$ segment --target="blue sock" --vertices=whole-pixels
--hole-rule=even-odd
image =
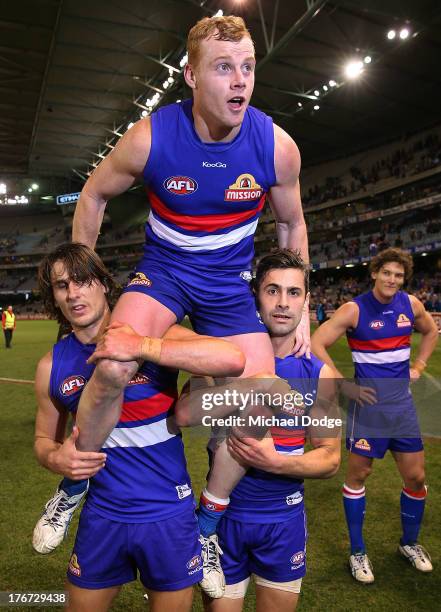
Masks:
[[[423,517],[427,492],[426,486],[422,491],[416,492],[404,487],[402,490],[400,499],[401,519],[403,534],[401,541],[401,545],[414,544],[418,541],[418,537]]]
[[[77,481],[79,480],[73,480],[66,477],[65,476],[59,485],[59,489],[61,489],[70,497],[77,495],[85,491],[87,487],[88,483],[88,479]]]
[[[365,553],[365,546],[362,533],[364,520],[366,503],[365,496],[365,486],[357,490],[349,488],[345,483],[343,486],[343,500],[346,519],[348,527],[351,547],[351,554],[361,553]]]
[[[223,499],[217,498],[204,489],[201,494],[199,507],[197,513],[200,532],[204,537],[208,537],[216,532],[217,526],[228,506],[229,499]]]

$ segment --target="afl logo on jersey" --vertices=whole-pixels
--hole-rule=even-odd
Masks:
[[[189,177],[183,176],[174,176],[166,179],[163,184],[166,190],[173,194],[178,195],[190,195],[196,191],[198,187],[197,182],[193,179]]]
[[[252,175],[246,173],[240,175],[233,184],[230,185],[228,189],[225,190],[225,201],[233,201],[237,200],[244,201],[251,201],[261,197],[264,193],[262,187],[257,183]]]
[[[380,320],[374,320],[369,323],[369,327],[374,330],[378,330],[384,327],[385,325],[384,321]]]
[[[60,390],[61,394],[65,396],[69,396],[79,391],[84,387],[86,383],[86,379],[80,375],[73,375],[63,381],[60,386]]]

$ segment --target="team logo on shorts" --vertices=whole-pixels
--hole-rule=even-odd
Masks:
[[[244,280],[248,282],[251,282],[252,278],[252,274],[251,271],[247,270],[240,273],[240,277]]]
[[[83,376],[79,375],[74,375],[67,378],[61,383],[60,387],[60,391],[63,396],[69,396],[75,393],[80,391],[85,385],[87,381]]]
[[[198,188],[197,182],[193,179],[189,177],[183,176],[174,176],[166,179],[163,184],[166,190],[175,195],[190,195],[195,192]]]
[[[372,329],[377,330],[383,328],[385,325],[384,321],[380,320],[374,320],[369,323],[369,327]]]
[[[305,554],[304,551],[299,551],[292,555],[290,559],[290,563],[292,564],[291,569],[293,570],[298,569],[304,565]]]
[[[191,560],[187,562],[186,566],[189,571],[189,575],[191,575],[201,570],[202,568],[202,561],[200,556],[199,555],[195,555]]]
[[[150,380],[147,376],[141,373],[137,373],[128,383],[128,386],[136,385],[141,384],[147,384],[151,381]]]
[[[73,574],[77,576],[81,576],[81,570],[80,566],[78,562],[77,555],[73,553],[70,559],[68,567],[68,571]]]
[[[178,485],[175,487],[177,491],[178,497],[179,499],[183,499],[191,495],[191,489],[187,482],[183,485]]]
[[[302,494],[298,491],[290,495],[286,496],[286,504],[290,506],[295,505],[296,505],[302,502],[303,498]]]
[[[362,450],[369,451],[371,451],[371,447],[367,440],[365,439],[359,439],[355,444],[355,448]]]
[[[233,184],[230,185],[228,189],[225,190],[225,201],[234,201],[238,200],[243,201],[251,201],[261,197],[264,192],[261,186],[257,184],[253,176],[250,174],[245,173],[240,175]]]
[[[261,325],[264,325],[264,323],[262,319],[259,311],[257,309],[256,311],[256,315],[258,320]]]
[[[410,320],[405,314],[401,313],[398,317],[396,323],[398,328],[399,327],[407,327],[412,325],[411,321]]]
[[[127,286],[129,287],[130,286],[137,285],[149,287],[152,285],[152,281],[143,273],[141,272],[137,272],[134,278],[129,282]]]

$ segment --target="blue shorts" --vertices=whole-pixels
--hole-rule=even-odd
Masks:
[[[223,517],[217,530],[220,546],[223,551],[221,562],[227,584],[235,584],[255,574],[267,580],[278,582],[287,582],[301,578],[306,574],[306,544],[307,536],[306,517],[304,507],[297,515],[284,522],[265,524],[247,523],[228,518],[228,516]]]
[[[199,534],[197,521],[193,509],[163,521],[144,523],[125,523],[113,521],[102,517],[86,505],[82,511],[72,555],[68,566],[67,577],[70,582],[79,587],[89,589],[100,589],[124,584],[136,579],[138,570],[142,584],[147,588],[157,591],[173,591],[180,590],[199,582],[202,578],[201,546],[198,540]]]
[[[397,452],[410,453],[418,452],[424,449],[423,442],[421,437],[417,438],[352,438],[346,437],[346,448],[352,453],[374,458],[383,458],[388,450]]]
[[[179,323],[188,314],[195,331],[200,334],[219,337],[267,331],[256,308],[255,300],[249,285],[250,271],[239,271],[233,272],[219,271],[213,272],[185,265],[180,266],[176,261],[152,260],[152,256],[142,259],[135,271],[135,275],[122,292],[141,292],[155,299],[174,313]]]
[[[423,450],[423,444],[415,407],[413,401],[408,399],[395,405],[383,405],[363,406],[351,405],[348,412],[346,445],[347,449],[356,454],[376,458],[383,458],[387,450],[399,452],[417,452]]]

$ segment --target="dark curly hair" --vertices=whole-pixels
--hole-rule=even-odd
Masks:
[[[59,324],[65,327],[70,325],[56,304],[54,299],[51,275],[54,264],[58,261],[62,262],[69,278],[80,284],[91,285],[94,281],[98,281],[107,289],[106,296],[109,308],[113,308],[119,296],[120,289],[116,284],[100,258],[93,250],[81,243],[63,243],[44,257],[39,266],[38,273],[38,282],[39,288],[46,312],[51,318],[55,318]]]
[[[405,283],[408,283],[412,277],[413,271],[413,257],[407,252],[398,248],[387,248],[372,258],[369,268],[370,273],[378,273],[384,265],[390,262],[394,262],[399,264],[404,267]]]

